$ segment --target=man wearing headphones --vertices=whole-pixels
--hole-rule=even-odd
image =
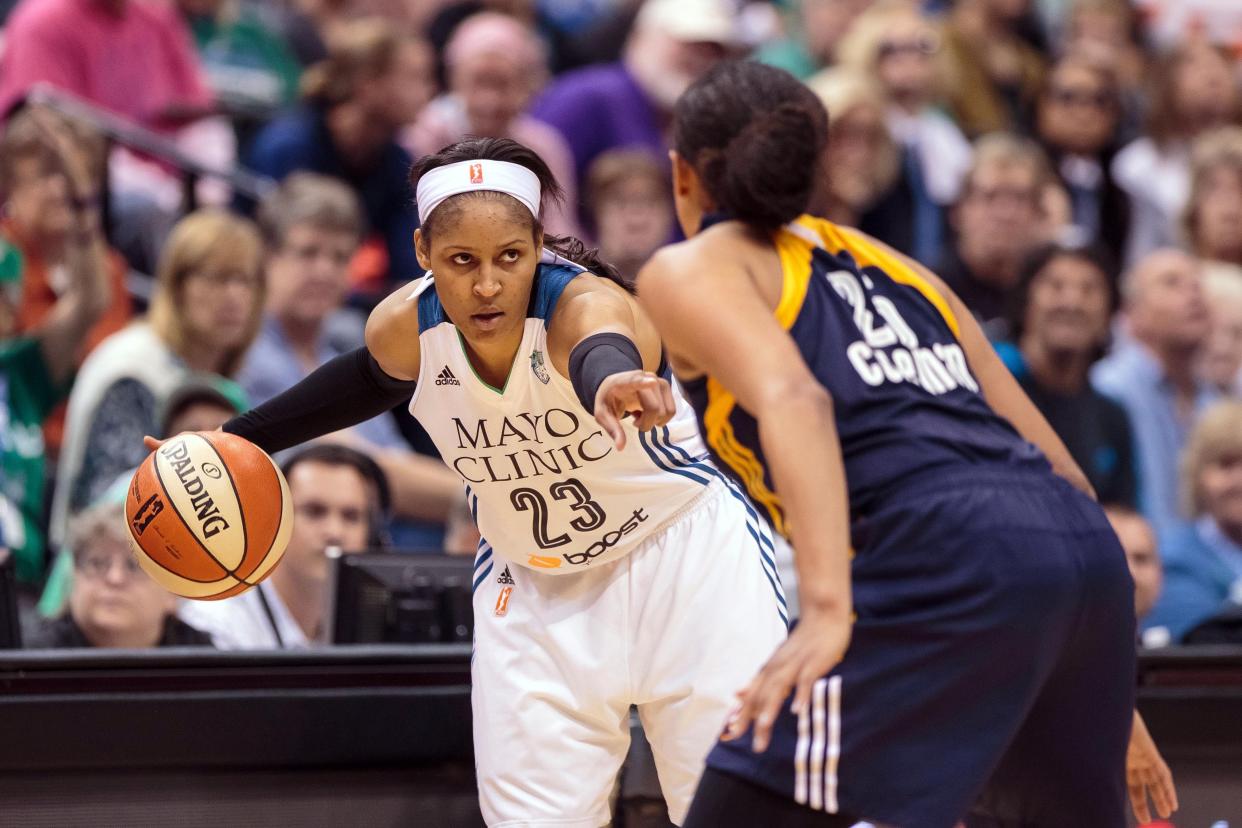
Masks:
[[[266,581],[240,595],[219,601],[184,601],[179,614],[184,621],[210,634],[216,647],[223,649],[277,649],[304,648],[323,640],[325,594],[330,562],[324,552],[331,546],[349,554],[385,545],[389,492],[383,472],[369,456],[348,447],[330,443],[314,443],[291,455],[281,466],[289,484],[294,510],[293,532],[283,559]]]

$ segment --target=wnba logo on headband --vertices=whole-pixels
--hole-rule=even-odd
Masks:
[[[430,170],[420,178],[417,185],[416,198],[420,223],[425,222],[428,216],[445,200],[461,193],[482,190],[504,193],[519,201],[537,218],[540,214],[541,186],[538,177],[529,169],[516,163],[487,159],[479,159],[457,162]]]

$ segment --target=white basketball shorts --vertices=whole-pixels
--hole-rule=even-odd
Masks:
[[[629,707],[636,704],[655,759],[671,820],[680,825],[692,798],[708,752],[719,736],[736,696],[786,636],[786,611],[774,563],[772,532],[735,487],[717,479],[679,515],[625,558],[573,575],[548,576],[483,555],[476,561],[475,648],[472,667],[474,740],[482,812],[489,826],[544,826],[596,828],[610,821],[609,799],[629,744]]]

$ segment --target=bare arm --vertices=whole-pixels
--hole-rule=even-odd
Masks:
[[[78,350],[92,327],[106,310],[111,300],[106,248],[102,232],[98,196],[89,167],[89,162],[63,124],[43,110],[37,109],[33,112],[34,120],[50,146],[68,184],[73,219],[69,234],[65,262],[69,280],[68,288],[52,308],[38,332],[41,350],[51,376],[59,384],[67,380],[75,369]]]
[[[810,372],[790,336],[777,324],[745,265],[745,253],[718,239],[709,247],[687,243],[660,251],[639,276],[641,302],[655,323],[676,363],[706,372],[735,396],[739,404],[758,421],[760,440],[784,508],[795,551],[802,616],[799,627],[745,692],[742,711],[729,729],[734,736],[743,732],[753,716],[756,725],[755,748],[764,750],[776,711],[792,687],[796,686],[795,707],[806,705],[812,683],[841,658],[848,643],[851,611],[847,492],[831,397]]]
[[[575,347],[591,336],[602,333],[617,333],[635,344],[642,362],[642,370],[619,371],[608,376],[597,389],[591,413],[612,439],[619,450],[625,447],[626,437],[620,419],[633,414],[635,426],[641,431],[664,425],[672,418],[676,410],[670,383],[652,373],[659,368],[662,346],[653,324],[631,296],[611,281],[588,274],[576,277],[566,288],[549,323],[549,359],[561,376],[570,377],[570,357]]]
[[[406,284],[398,288],[382,301],[369,315],[365,329],[365,342],[368,350],[385,373],[398,380],[413,381],[418,379],[420,361],[418,300],[409,298],[415,289],[413,284]]]

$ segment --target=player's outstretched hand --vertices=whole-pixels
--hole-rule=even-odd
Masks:
[[[636,427],[642,432],[667,424],[675,414],[675,403],[670,383],[651,372],[635,370],[610,375],[600,385],[595,398],[594,417],[612,439],[618,450],[622,450],[627,442],[621,419],[627,415],[633,415]]]
[[[161,447],[166,440],[158,439],[148,435],[143,437],[144,446],[150,451],[154,451]]]
[[[772,728],[781,706],[794,690],[794,697],[791,710],[796,716],[808,707],[814,683],[839,662],[847,649],[851,633],[851,624],[848,611],[804,611],[795,629],[745,689],[739,693],[740,707],[730,718],[722,738],[727,741],[742,736],[753,723],[752,749],[757,753],[765,751],[770,742]]]
[[[1133,719],[1132,730],[1126,758],[1126,777],[1133,811],[1139,826],[1153,821],[1147,804],[1149,795],[1160,818],[1168,818],[1178,807],[1177,795],[1171,772],[1159,753],[1140,715],[1135,711]]]

